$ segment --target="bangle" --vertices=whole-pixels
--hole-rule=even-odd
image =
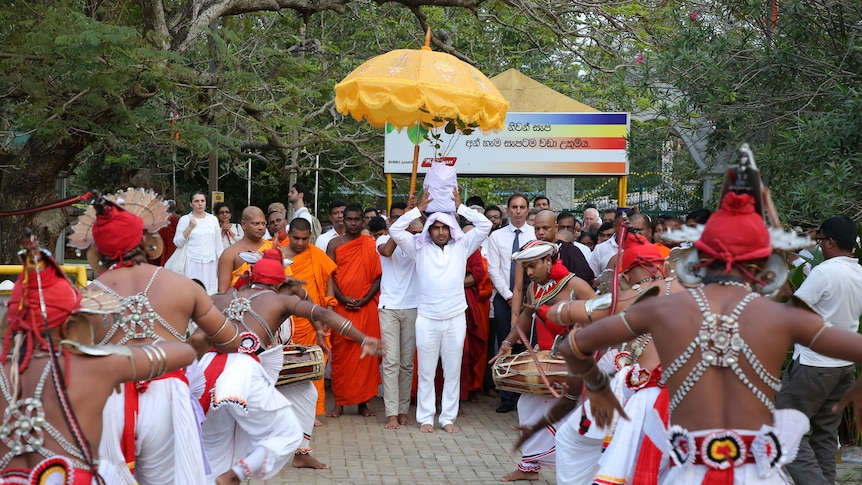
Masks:
[[[565,324],[563,323],[561,314],[562,308],[566,303],[559,303],[557,306],[556,317],[557,323],[562,324],[560,325]]]
[[[309,291],[308,293],[307,289],[303,288],[304,292],[305,290],[305,296],[301,299],[304,300],[308,300],[309,298]]]
[[[501,347],[504,345],[508,346],[511,350],[512,347],[512,343],[511,342],[507,340],[503,340],[501,343]]]
[[[578,397],[568,393],[564,393],[563,396],[564,398],[574,402],[578,401]]]
[[[240,327],[235,326],[235,333],[233,337],[229,340],[225,342],[215,342],[213,343],[217,346],[226,346],[230,344],[235,340],[236,340],[240,333],[239,328]]]
[[[609,378],[607,374],[603,371],[599,371],[599,380],[595,383],[591,383],[585,379],[584,384],[587,390],[593,392],[601,391],[608,387],[609,382]]]
[[[215,338],[218,335],[223,331],[229,319],[226,316],[225,320],[222,325],[215,333],[211,334],[207,334],[207,336],[211,339]]]
[[[625,318],[625,310],[618,315],[621,319],[623,323],[628,330],[633,336],[637,337],[638,335],[632,328]]]
[[[313,313],[314,315],[314,310],[319,306],[315,304],[314,303],[309,313],[309,320],[312,321],[314,320]]]
[[[342,335],[346,335],[346,334],[352,327],[352,323],[349,319],[345,319],[342,324],[340,328],[339,333]]]
[[[576,328],[571,331],[568,338],[570,346],[573,352],[578,359],[583,360],[588,360],[592,361],[592,357],[583,353],[578,346],[575,339],[575,336],[579,329]]]
[[[548,409],[544,414],[543,417],[545,422],[550,426],[552,426],[556,421],[556,420],[552,418],[550,413],[552,409]]]
[[[367,341],[368,337],[366,335],[359,343],[360,346],[364,346]]]

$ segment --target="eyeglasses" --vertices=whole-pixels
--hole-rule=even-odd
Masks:
[[[820,236],[815,238],[816,243],[819,244],[823,241],[825,240],[832,239],[831,237],[824,237]]]

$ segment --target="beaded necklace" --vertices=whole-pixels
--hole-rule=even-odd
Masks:
[[[115,344],[122,345],[134,339],[151,339],[157,341],[162,338],[154,331],[157,323],[161,326],[180,342],[185,342],[186,336],[181,334],[168,322],[155,311],[148,299],[147,294],[154,282],[158,273],[162,268],[158,267],[153,273],[145,288],[139,293],[126,297],[122,296],[98,280],[93,281],[94,285],[120,299],[124,310],[123,316],[115,320],[104,337],[98,345],[104,345],[109,343],[111,339],[118,331],[122,331],[123,337]]]
[[[47,432],[68,455],[72,457],[76,466],[85,469],[90,468],[84,455],[71,443],[52,425],[46,421],[44,408],[42,402],[42,394],[46,380],[51,371],[53,365],[49,360],[43,370],[35,389],[32,397],[14,400],[11,390],[6,378],[5,371],[0,370],[0,389],[7,403],[0,429],[0,439],[10,450],[0,458],[0,469],[5,469],[13,458],[28,453],[35,452],[47,458],[58,455],[44,447],[45,441],[44,433]]]
[[[671,414],[710,366],[730,368],[738,378],[770,411],[774,411],[774,404],[768,396],[751,382],[739,365],[740,357],[744,357],[754,371],[755,375],[771,389],[777,393],[781,386],[780,380],[768,372],[748,345],[740,336],[738,316],[749,303],[762,295],[750,292],[739,302],[730,315],[717,314],[710,311],[709,305],[702,286],[688,289],[703,316],[699,333],[680,356],[675,359],[664,371],[661,382],[665,383],[692,358],[696,349],[700,349],[701,358],[685,378],[670,400],[669,406]],[[741,282],[729,282],[725,285],[742,286]]]

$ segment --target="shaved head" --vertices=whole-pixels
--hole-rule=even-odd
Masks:
[[[550,224],[556,224],[556,217],[553,211],[549,210],[543,210],[536,214],[534,222],[540,221],[547,222]]]
[[[242,221],[248,221],[256,217],[264,217],[263,211],[259,208],[255,206],[249,206],[244,209],[242,213]]]
[[[547,210],[543,210],[536,214],[533,224],[535,233],[537,239],[550,242],[556,242],[557,226],[556,217],[553,211]]]

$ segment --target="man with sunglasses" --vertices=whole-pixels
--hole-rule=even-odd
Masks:
[[[843,414],[832,412],[833,408],[855,381],[855,365],[851,362],[824,356],[796,343],[791,363],[785,371],[776,401],[776,408],[793,408],[805,413],[810,421],[810,431],[802,438],[796,460],[785,466],[795,483],[816,485],[834,483],[836,476],[835,459],[838,441],[837,434]],[[816,240],[826,260],[811,269],[810,274],[794,294],[794,298],[802,301],[834,325],[857,332],[862,308],[862,267],[853,255],[858,231],[856,223],[847,216],[832,216],[821,224]]]

